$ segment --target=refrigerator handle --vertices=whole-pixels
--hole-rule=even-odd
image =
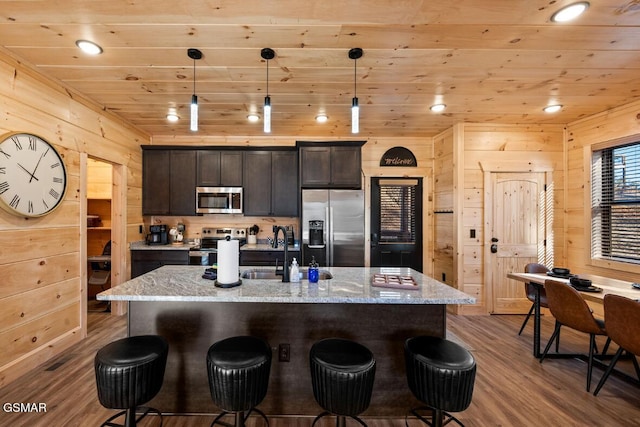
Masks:
[[[324,247],[325,253],[325,258],[327,266],[332,266],[331,253],[330,248],[331,250],[332,241],[331,239],[332,235],[330,229],[331,225],[329,209],[330,209],[327,205],[325,208],[325,227],[324,231],[325,235],[324,237],[325,249]]]
[[[372,233],[371,236],[371,247],[377,247],[378,243],[378,237],[377,233]]]
[[[334,211],[333,207],[329,207],[328,209],[329,217],[329,239],[330,243],[329,256],[329,264],[330,266],[334,266],[334,243],[335,245],[334,238],[334,224],[333,222],[334,218],[333,211]]]

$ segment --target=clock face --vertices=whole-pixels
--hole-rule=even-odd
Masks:
[[[63,199],[66,190],[67,182],[66,170],[59,154],[47,141],[35,135],[26,133],[16,133],[0,138],[0,207],[11,213],[21,216],[36,217],[48,214],[58,206]]]

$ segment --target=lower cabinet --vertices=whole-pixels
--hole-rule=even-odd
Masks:
[[[259,250],[261,251],[247,250],[240,250],[240,266],[272,266],[275,268],[277,259],[278,263],[278,266],[282,266],[284,259],[284,252],[280,250],[269,251]],[[291,263],[294,256],[300,266],[300,253],[299,249],[288,249],[288,262]]]
[[[165,265],[189,265],[189,250],[131,250],[131,278],[134,278]]]

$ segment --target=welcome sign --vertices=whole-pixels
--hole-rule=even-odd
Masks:
[[[417,163],[416,159],[414,155],[411,151],[406,148],[402,147],[393,147],[385,152],[381,158],[380,162],[380,166],[389,167],[417,167]]]

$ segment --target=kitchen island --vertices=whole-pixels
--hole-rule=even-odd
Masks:
[[[308,352],[314,342],[325,337],[342,337],[355,340],[370,348],[378,362],[371,405],[364,415],[395,416],[402,415],[417,403],[408,389],[404,372],[403,343],[407,337],[424,334],[446,337],[446,306],[452,304],[474,304],[474,298],[413,270],[402,268],[333,267],[325,269],[334,277],[314,284],[304,280],[298,283],[284,283],[276,279],[243,279],[240,286],[226,289],[215,287],[213,281],[201,278],[205,268],[199,266],[164,266],[97,295],[98,300],[129,301],[129,335],[160,334],[169,340],[170,349],[162,392],[148,404],[166,413],[218,413],[209,395],[205,360],[208,347],[216,341],[234,335],[254,335],[266,339],[274,351],[268,394],[260,407],[267,415],[314,415],[322,411],[313,398],[309,373]],[[371,287],[371,277],[376,273],[411,276],[417,285],[410,289]],[[288,345],[287,355],[281,353],[281,345]],[[280,356],[288,356],[289,361],[280,361]]]

